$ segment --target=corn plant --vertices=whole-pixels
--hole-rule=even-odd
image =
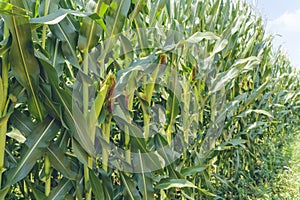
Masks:
[[[88,0],[42,0],[36,1],[14,0],[1,0],[0,5],[0,170],[0,199],[218,199],[262,198],[266,192],[263,186],[273,178],[264,176],[266,171],[275,172],[274,149],[286,142],[285,137],[297,132],[299,125],[299,74],[284,55],[272,49],[272,36],[265,35],[262,17],[253,14],[251,7],[242,1],[152,0]]]

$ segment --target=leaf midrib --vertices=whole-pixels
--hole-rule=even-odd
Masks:
[[[53,152],[51,148],[47,147],[48,150],[55,158],[67,173],[68,171],[68,170],[65,166],[61,161],[59,157],[54,153],[56,152]]]
[[[118,5],[118,9],[114,22],[112,32],[111,34],[114,35],[114,31],[119,17],[120,13],[120,11],[124,2],[124,0],[122,0],[119,6]]]
[[[26,63],[23,51],[21,47],[21,43],[19,39],[18,26],[17,28],[16,20],[14,16],[12,16],[13,23],[14,29],[14,31],[16,35],[16,39],[18,46],[18,48],[20,52],[23,65],[30,89],[32,93],[32,94],[35,104],[36,105],[40,120],[42,120],[43,119],[40,107],[36,97],[35,92],[32,85],[28,70],[27,71]]]
[[[76,54],[73,49],[71,44],[68,39],[65,33],[61,27],[60,23],[59,25],[58,23],[57,25],[62,34],[65,39],[65,41],[66,41],[68,45],[70,50],[71,50],[72,54],[76,56]]]
[[[26,162],[32,153],[37,147],[44,136],[48,131],[52,125],[54,123],[55,119],[51,119],[53,120],[48,124],[46,128],[40,136],[39,138],[34,144],[30,150],[26,155],[15,172],[12,176],[13,177],[12,180],[14,179],[20,170]]]
[[[56,199],[57,196],[59,196],[60,192],[64,190],[63,189],[67,186],[70,181],[71,180],[69,180],[64,183],[64,184],[57,192],[53,197],[52,199]]]

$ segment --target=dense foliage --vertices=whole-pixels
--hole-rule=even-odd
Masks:
[[[37,1],[17,0],[1,0],[0,5],[0,192],[0,199],[183,199],[223,199],[280,198],[281,188],[275,188],[270,182],[280,170],[284,145],[291,141],[299,129],[300,83],[299,74],[283,54],[272,50],[272,37],[265,34],[261,17],[256,15],[247,4],[241,1],[217,0],[101,0],[41,0]],[[179,157],[174,151],[180,151]]]

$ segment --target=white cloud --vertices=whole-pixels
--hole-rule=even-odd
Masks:
[[[267,28],[271,33],[281,35],[281,37],[276,37],[275,41],[275,45],[282,45],[285,51],[286,51],[290,58],[293,64],[297,66],[300,66],[300,9],[299,9],[292,12],[286,12],[274,20],[270,21],[269,22]]]
[[[271,20],[269,25],[272,27],[289,29],[287,30],[292,31],[300,31],[300,9],[297,10],[293,12],[286,12],[280,16],[276,19],[272,21]]]

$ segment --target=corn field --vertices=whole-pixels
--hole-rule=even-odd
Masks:
[[[50,0],[0,0],[0,199],[75,199],[96,200],[143,199],[291,199],[299,198],[299,186],[285,196],[283,187],[273,182],[288,158],[283,155],[284,148],[299,135],[300,88],[300,73],[292,67],[288,58],[272,45],[273,36],[266,35],[262,18],[246,2],[235,0]]]

